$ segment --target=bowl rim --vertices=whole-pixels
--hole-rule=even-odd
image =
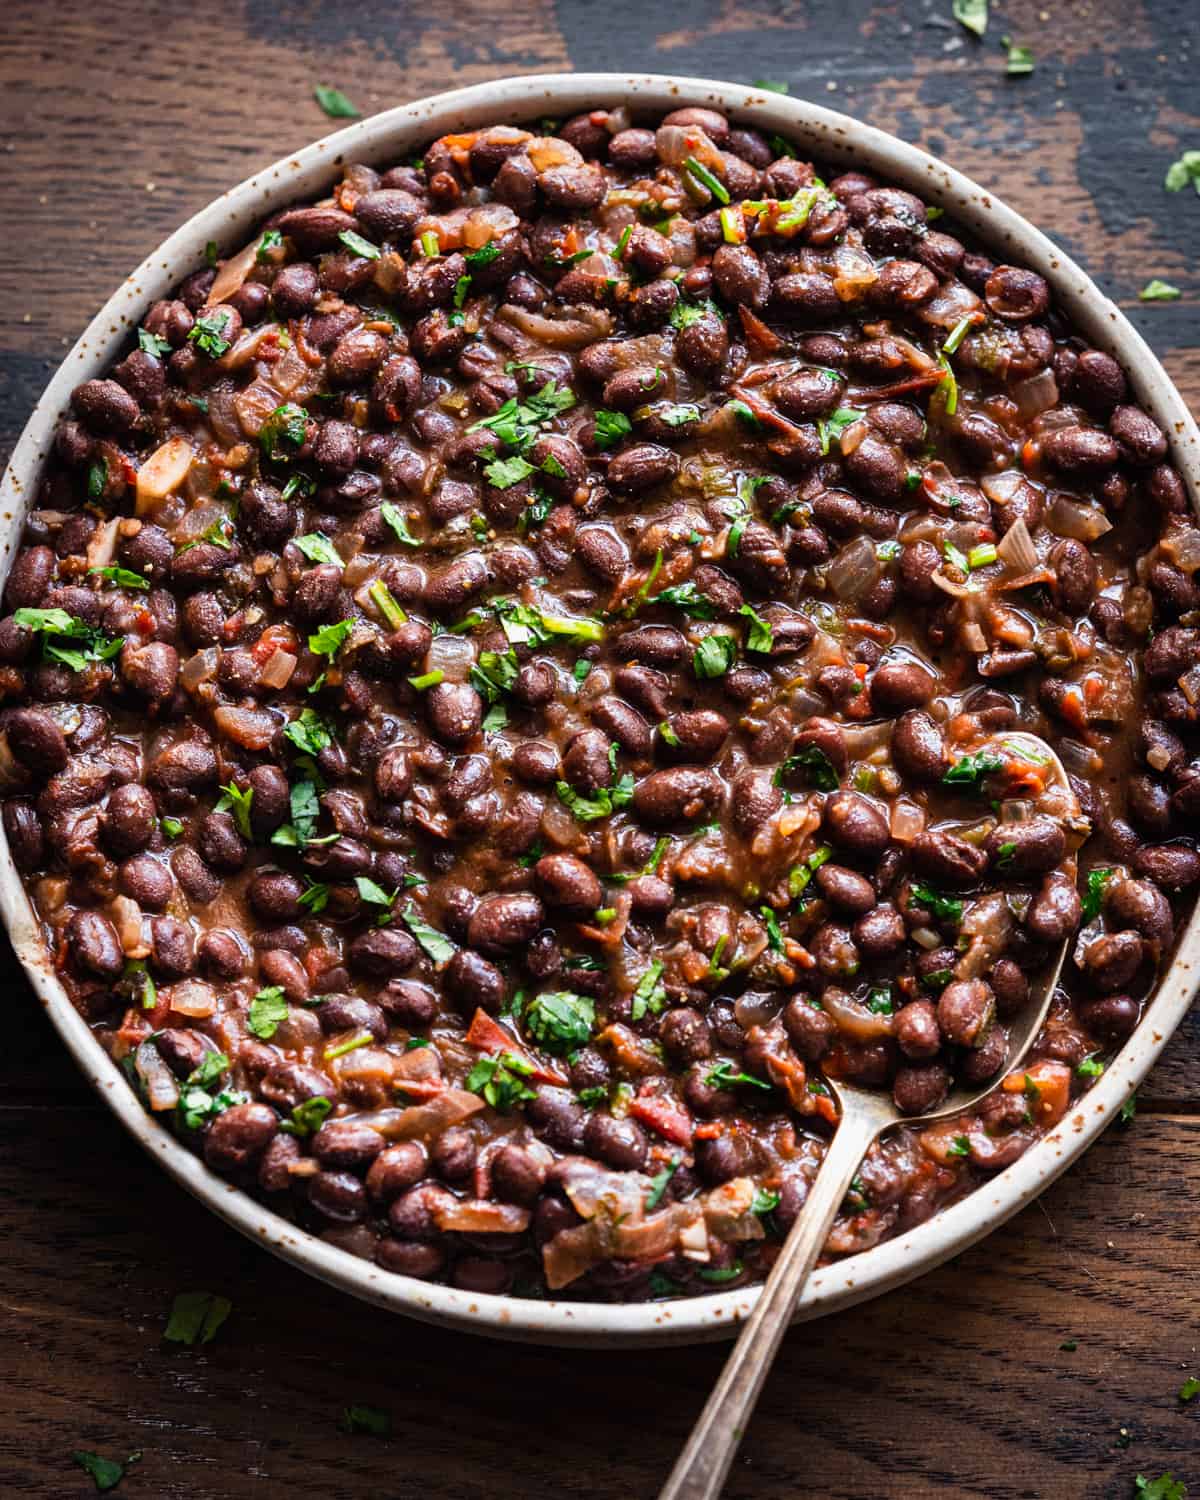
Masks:
[[[805,99],[722,81],[661,74],[566,73],[522,75],[432,95],[360,120],[256,172],[202,208],[153,251],[108,299],[55,371],[18,440],[0,485],[0,573],[7,575],[58,419],[76,384],[103,371],[148,304],[201,264],[209,240],[233,253],[244,235],[272,210],[319,192],[345,160],[392,161],[429,136],[498,120],[507,122],[627,103],[646,112],[706,104],[748,124],[785,135],[813,156],[871,171],[944,209],[984,245],[1040,272],[1074,328],[1120,360],[1138,400],[1162,425],[1195,506],[1200,507],[1200,432],[1161,364],[1124,315],[1048,237],[990,192],[914,144]],[[236,1229],[295,1266],[360,1299],[429,1322],[501,1338],[558,1345],[620,1346],[691,1343],[729,1337],[756,1303],[758,1287],[654,1303],[605,1304],[472,1293],[388,1272],[308,1234],[215,1174],[152,1118],[100,1046],[58,981],[3,833],[0,829],[0,914],[37,996],[82,1071],[128,1131],[184,1188]],[[1022,1208],[1074,1161],[1111,1120],[1162,1051],[1193,999],[1200,938],[1199,906],[1134,1035],[1061,1123],[1012,1165],[919,1227],[813,1273],[797,1307],[796,1321],[821,1316],[893,1289],[974,1244]]]

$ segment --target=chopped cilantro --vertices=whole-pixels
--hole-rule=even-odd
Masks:
[[[595,1019],[595,1003],[592,998],[565,991],[538,994],[529,1004],[524,1014],[524,1024],[534,1039],[549,1051],[564,1052],[585,1045],[590,1038]]]
[[[120,1482],[128,1468],[140,1461],[143,1455],[140,1450],[130,1453],[123,1462],[107,1459],[100,1455],[82,1450],[73,1450],[70,1455],[72,1460],[92,1478],[97,1491],[104,1492],[112,1490]]]
[[[1081,903],[1081,912],[1082,920],[1085,924],[1092,921],[1099,915],[1109,884],[1117,871],[1110,867],[1094,867],[1088,871],[1086,882],[1086,890]]]
[[[752,1086],[761,1090],[769,1091],[772,1087],[770,1083],[755,1077],[742,1071],[735,1071],[732,1063],[726,1060],[719,1063],[706,1074],[703,1081],[707,1087],[714,1088],[729,1089],[741,1086]]]
[[[963,756],[944,773],[942,780],[945,785],[965,788],[978,793],[981,789],[981,783],[984,777],[1003,769],[1004,763],[1000,757],[990,752],[978,752]]]
[[[482,1057],[475,1065],[465,1080],[465,1089],[483,1097],[487,1104],[501,1112],[507,1112],[518,1102],[535,1098],[535,1092],[524,1082],[534,1071],[529,1063],[509,1052],[504,1052],[497,1056]]]
[[[1145,285],[1138,293],[1139,300],[1147,302],[1154,301],[1171,301],[1179,299],[1182,295],[1181,290],[1175,286],[1155,277]]]
[[[660,1012],[666,1000],[666,992],[660,981],[665,965],[659,960],[654,960],[641,977],[633,992],[631,1006],[631,1019],[636,1022],[642,1019],[648,1010],[655,1015]]]
[[[955,925],[961,922],[963,913],[963,903],[960,899],[943,896],[927,884],[917,882],[910,887],[911,900],[919,907],[929,910],[934,919],[946,921]]]
[[[188,336],[188,341],[194,344],[199,350],[210,358],[217,359],[226,353],[231,346],[231,342],[227,335],[231,321],[231,312],[226,309],[218,309],[206,314],[197,315]]]
[[[294,539],[296,545],[310,562],[343,566],[343,561],[330,538],[321,532],[306,533]]]
[[[88,569],[89,575],[95,574],[119,586],[142,590],[150,589],[150,583],[145,577],[138,573],[120,566],[111,565],[104,567],[93,567]]]
[[[982,38],[986,33],[988,22],[988,0],[953,0],[953,16],[962,25],[978,37]]]

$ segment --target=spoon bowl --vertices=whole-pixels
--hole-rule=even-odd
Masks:
[[[660,1495],[660,1500],[712,1500],[718,1496],[804,1285],[821,1252],[834,1219],[867,1150],[881,1133],[894,1125],[927,1126],[966,1113],[982,1102],[1026,1057],[1046,1018],[1073,934],[1066,935],[1052,952],[1031,984],[1028,1002],[1010,1027],[1005,1062],[986,1083],[976,1087],[955,1087],[938,1105],[920,1114],[903,1114],[889,1094],[828,1076],[824,1077],[841,1110],[837,1128],[812,1187],[692,1433]],[[970,755],[997,761],[994,772],[1008,771],[1017,764],[1047,768],[1037,796],[1038,813],[1055,818],[1064,829],[1066,852],[1058,870],[1074,884],[1076,876],[1075,852],[1090,830],[1060,760],[1048,744],[1029,732],[1008,732],[985,739],[971,748]],[[958,967],[989,961],[975,946],[987,940],[976,935]]]

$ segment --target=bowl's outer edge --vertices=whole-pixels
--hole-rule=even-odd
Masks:
[[[1169,434],[1175,460],[1200,508],[1200,432],[1161,365],[1123,314],[1052,241],[990,193],[919,148],[816,104],[742,85],[663,75],[567,74],[518,77],[444,93],[360,121],[263,169],[198,212],[137,268],[93,319],[50,382],[22,432],[0,486],[0,573],[7,574],[55,427],[75,385],[103,371],[148,304],[203,262],[204,245],[211,239],[230,254],[263,216],[286,203],[321,191],[345,160],[391,161],[430,136],[489,122],[555,115],[626,102],[648,111],[705,103],[789,138],[821,158],[870,170],[942,207],[990,248],[1042,273],[1074,326],[1124,364],[1139,400]],[[238,1230],[301,1269],[361,1299],[429,1322],[510,1340],[594,1347],[693,1343],[729,1337],[756,1300],[756,1288],[663,1303],[614,1305],[476,1295],[387,1273],[305,1233],[215,1175],[150,1117],[105,1054],[59,983],[0,829],[0,911],[33,987],[79,1066],[122,1123],[181,1185]],[[1192,1001],[1200,943],[1200,910],[1196,911],[1138,1030],[1102,1076],[1058,1127],[1004,1172],[927,1223],[856,1257],[821,1268],[811,1278],[797,1308],[797,1321],[817,1317],[895,1288],[977,1242],[1032,1200],[1094,1140],[1150,1068]]]

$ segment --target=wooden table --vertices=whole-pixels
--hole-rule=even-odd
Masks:
[[[1142,328],[1187,396],[1200,398],[1200,201],[1162,191],[1163,172],[1181,149],[1200,147],[1193,0],[998,3],[983,46],[950,20],[950,0],[894,0],[889,4],[698,0],[671,10],[638,0],[465,0],[439,11],[376,0],[210,0],[193,8],[157,0],[16,0],[0,29],[4,251],[0,269],[0,446],[6,453],[52,368],[111,289],[166,233],[225,186],[330,128],[311,98],[314,82],[337,83],[367,112],[447,87],[530,70],[646,68],[751,81],[764,75],[924,145],[997,189],[1078,257]],[[449,1335],[376,1312],[301,1276],[224,1228],[149,1164],[75,1075],[9,954],[3,992],[9,1040],[0,1072],[0,1467],[7,1495],[60,1497],[93,1492],[67,1455],[74,1448],[145,1455],[118,1494],[203,1500],[295,1494],[331,1497],[652,1496],[723,1358],[721,1350],[571,1354]],[[1187,1369],[1200,1374],[1196,1235],[1200,1186],[1200,1018],[1190,1018],[1147,1083],[1133,1128],[1110,1131],[1081,1164],[999,1234],[909,1288],[789,1336],[728,1489],[730,1497],[1126,1497],[1137,1474],[1173,1469],[1200,1494],[1200,1410],[1175,1398]],[[172,1294],[197,1287],[229,1295],[236,1307],[217,1340],[201,1352],[160,1342]],[[343,1435],[337,1418],[352,1401],[390,1409],[392,1438]],[[1007,79],[999,36],[1007,32],[1037,53],[1032,77]],[[1179,303],[1139,305],[1136,291],[1156,275],[1185,289]]]

